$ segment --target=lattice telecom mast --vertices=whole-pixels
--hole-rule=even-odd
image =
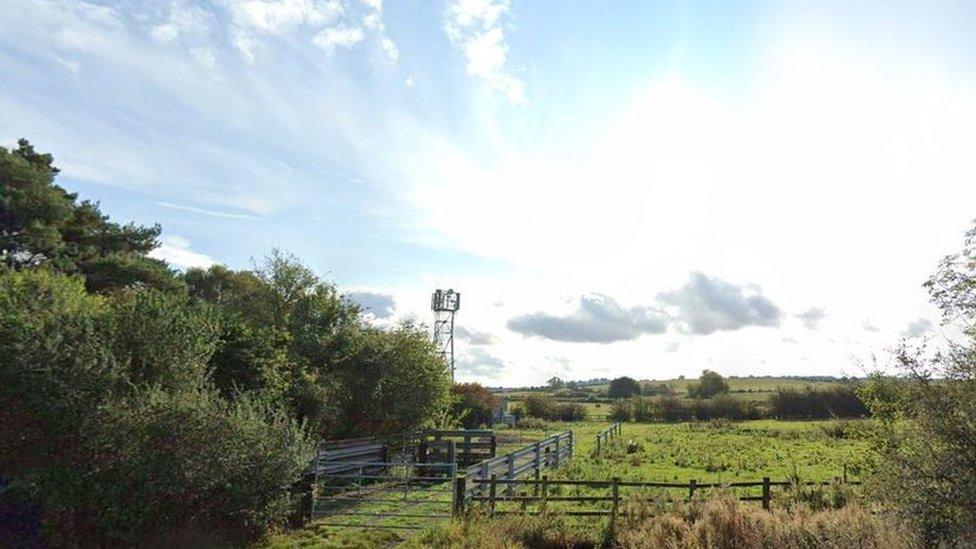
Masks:
[[[460,294],[452,289],[444,290],[437,289],[432,296],[431,307],[434,313],[434,342],[438,350],[450,367],[453,382],[455,372],[454,359],[454,317],[460,306]]]

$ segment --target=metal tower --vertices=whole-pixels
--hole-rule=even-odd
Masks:
[[[452,289],[444,290],[437,289],[432,296],[431,308],[434,313],[434,342],[438,351],[445,359],[450,368],[453,382],[455,373],[454,356],[454,317],[460,306],[460,294]]]

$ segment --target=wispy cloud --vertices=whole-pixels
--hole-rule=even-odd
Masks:
[[[263,218],[257,216],[246,214],[222,211],[214,210],[182,205],[166,202],[157,202],[156,204],[162,207],[200,214],[215,217],[231,219],[254,220],[258,220]]]
[[[794,315],[797,318],[801,320],[806,328],[810,330],[817,330],[818,324],[826,315],[823,309],[815,307],[812,307],[804,311]]]
[[[510,14],[509,0],[454,0],[448,5],[444,28],[448,37],[465,57],[467,73],[483,81],[493,90],[503,93],[512,104],[525,103],[525,84],[520,78],[512,74],[508,65],[508,46],[502,26],[502,19]]]

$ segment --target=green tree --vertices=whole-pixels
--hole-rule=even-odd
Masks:
[[[689,383],[687,387],[688,396],[694,398],[710,398],[716,395],[729,392],[729,386],[726,380],[719,374],[711,370],[705,369],[699,379],[697,383]]]
[[[281,398],[289,403],[294,417],[307,421],[313,432],[323,437],[359,436],[422,427],[448,407],[450,382],[446,367],[421,328],[408,324],[383,330],[370,327],[362,318],[358,307],[343,299],[334,286],[320,279],[294,256],[275,250],[252,271],[231,271],[223,267],[188,271],[184,278],[191,295],[214,304],[224,317],[222,340],[210,364],[214,380],[225,396],[242,390],[257,391],[272,399]]]
[[[90,290],[104,292],[132,285],[139,285],[168,290],[178,290],[182,285],[164,262],[147,257],[148,253],[158,246],[159,226],[143,227],[132,224],[118,225],[100,212],[98,205],[88,201],[77,202],[77,195],[68,192],[53,182],[59,171],[54,165],[51,155],[37,153],[27,140],[20,139],[17,148],[9,150],[0,146],[0,260],[6,266],[19,269],[46,266],[68,274],[83,274]]]
[[[561,389],[565,386],[565,382],[561,378],[554,376],[547,381],[547,386],[550,390],[555,391]]]
[[[620,398],[628,398],[636,395],[640,395],[641,389],[639,382],[630,377],[625,376],[613,379],[610,383],[607,394],[609,398],[619,399]]]
[[[144,288],[127,290],[107,297],[86,293],[83,280],[42,269],[15,270],[0,266],[0,412],[0,476],[10,482],[3,496],[37,505],[51,546],[133,546],[168,539],[177,544],[223,545],[225,539],[251,538],[288,518],[293,511],[292,486],[301,477],[310,456],[311,443],[301,425],[280,412],[245,396],[229,403],[211,390],[205,367],[215,347],[217,330],[209,307],[187,301],[186,297]]]
[[[927,545],[976,546],[976,231],[975,227],[967,233],[962,253],[945,258],[926,285],[932,300],[943,311],[944,321],[963,335],[957,340],[945,342],[945,350],[931,353],[924,344],[905,342],[894,355],[903,378],[893,380],[879,374],[859,392],[879,424],[876,446],[879,456],[869,485],[874,495],[900,509],[904,520],[918,526]]]

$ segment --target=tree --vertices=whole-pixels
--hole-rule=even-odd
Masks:
[[[223,316],[221,342],[211,361],[212,377],[223,394],[230,395],[243,391],[257,392],[272,400],[282,400],[290,406],[293,417],[306,421],[314,433],[323,438],[352,437],[422,428],[449,405],[450,379],[446,366],[423,330],[410,323],[387,329],[376,329],[363,321],[358,307],[343,299],[335,286],[323,281],[295,257],[275,249],[252,271],[233,271],[217,265],[206,270],[190,269],[184,277],[190,295],[213,304]]]
[[[556,402],[550,395],[539,393],[531,393],[526,395],[523,401],[523,407],[527,416],[546,419],[552,416],[556,408]]]
[[[953,325],[962,336],[945,342],[945,351],[930,352],[925,343],[906,342],[895,352],[895,360],[903,379],[892,379],[879,373],[860,391],[860,395],[879,422],[875,446],[879,455],[869,487],[876,497],[888,502],[900,511],[904,520],[918,526],[927,546],[976,546],[976,393],[976,227],[967,232],[962,253],[944,258],[935,274],[926,283],[932,302],[942,310],[944,323]]]
[[[550,390],[555,391],[560,389],[565,386],[565,382],[561,378],[554,376],[547,381],[547,386]]]
[[[499,398],[485,387],[477,383],[461,383],[453,386],[452,390],[455,400],[452,406],[452,414],[461,418],[462,424],[465,428],[476,428],[481,425],[491,425],[492,411],[501,404]]]
[[[182,285],[165,263],[147,256],[158,244],[160,226],[143,227],[132,224],[121,225],[112,222],[100,210],[97,204],[87,201],[77,202],[77,194],[69,193],[53,182],[59,171],[54,165],[51,155],[37,153],[27,139],[20,139],[17,148],[9,150],[0,146],[0,262],[9,267],[20,269],[46,266],[66,274],[84,274],[89,291],[106,292],[132,285],[140,285],[166,290],[179,290]]]
[[[640,384],[634,379],[630,377],[625,376],[613,379],[610,383],[607,394],[609,398],[619,399],[620,398],[628,398],[636,395],[640,395],[641,391]]]
[[[729,385],[721,375],[716,372],[705,369],[702,373],[697,383],[689,383],[687,387],[688,396],[694,398],[710,398],[715,395],[729,392]]]

